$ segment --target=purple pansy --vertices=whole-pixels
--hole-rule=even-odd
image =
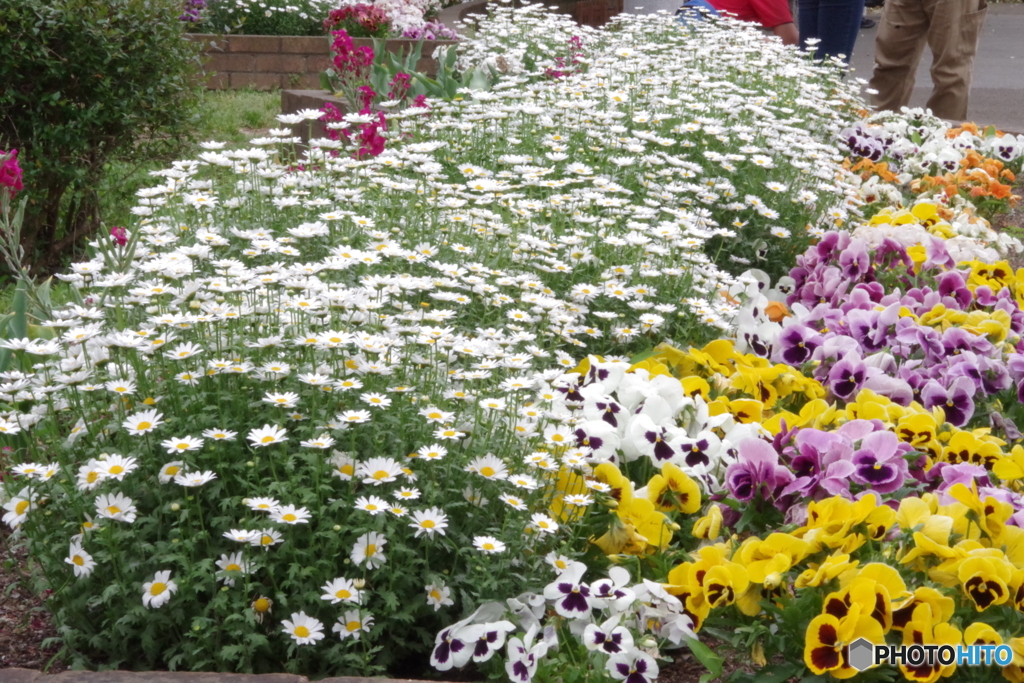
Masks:
[[[778,454],[770,444],[760,439],[747,439],[738,444],[739,458],[737,462],[729,466],[726,472],[727,485],[733,497],[742,502],[751,501],[759,492],[765,500],[772,496],[775,490],[792,482],[795,477],[788,468],[779,464]]]
[[[930,409],[938,406],[944,410],[946,421],[953,426],[960,427],[964,426],[973,415],[975,408],[973,397],[975,391],[973,382],[963,376],[954,380],[948,390],[934,380],[929,381],[921,390],[921,397],[925,408]]]
[[[887,431],[879,431],[868,435],[861,441],[859,450],[854,453],[852,460],[855,470],[851,479],[879,493],[890,493],[900,488],[908,474],[908,466],[904,456],[912,450],[912,445],[900,441],[894,433]]]

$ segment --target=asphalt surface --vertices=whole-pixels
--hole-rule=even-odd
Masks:
[[[968,118],[980,125],[992,125],[1009,132],[1024,133],[1024,4],[990,4],[988,14],[984,25],[974,66]],[[852,59],[852,77],[869,80],[873,71],[876,28],[861,30]],[[910,103],[911,107],[924,107],[931,92],[930,66],[932,53],[926,49],[918,70],[914,92]],[[625,0],[624,12],[635,14],[647,14],[662,10],[675,11],[684,0]],[[869,10],[868,16],[877,20],[880,16],[880,10]]]

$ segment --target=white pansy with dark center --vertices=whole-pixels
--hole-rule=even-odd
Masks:
[[[545,588],[543,594],[546,599],[554,601],[554,607],[558,614],[564,617],[572,619],[585,619],[589,617],[592,609],[592,604],[590,600],[591,590],[588,584],[581,581],[586,571],[586,565],[580,562],[574,562],[551,583]]]

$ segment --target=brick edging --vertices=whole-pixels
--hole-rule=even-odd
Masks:
[[[237,89],[250,87],[262,90],[285,89],[314,89],[320,87],[320,74],[332,66],[329,36],[259,36],[239,35],[185,34],[187,40],[204,44],[202,59],[205,83],[208,89]],[[438,46],[453,44],[451,40],[423,41],[421,57],[415,68],[431,77],[437,73],[437,62],[431,56]],[[386,49],[392,53],[407,52],[418,42],[410,39],[390,39],[385,42]],[[372,46],[372,39],[358,38],[353,41],[357,46]]]

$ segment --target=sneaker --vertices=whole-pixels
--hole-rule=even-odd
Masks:
[[[863,29],[871,29],[877,27],[877,21],[867,18],[863,18],[859,28]]]

